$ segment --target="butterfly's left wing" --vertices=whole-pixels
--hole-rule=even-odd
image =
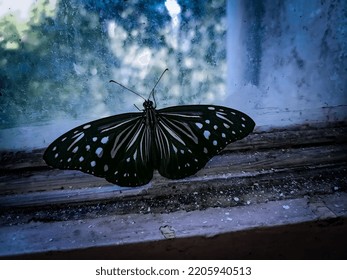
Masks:
[[[243,138],[253,131],[255,124],[251,118],[242,112],[229,108],[221,106],[203,105],[186,105],[182,106],[175,106],[157,110],[157,122],[154,135],[157,157],[161,161],[158,165],[158,170],[161,175],[171,179],[183,178],[194,174],[199,170],[204,167],[209,160],[223,149],[230,143]]]
[[[90,122],[77,127],[69,131],[58,138],[47,148],[44,154],[44,159],[48,165],[61,169],[73,169],[82,171],[96,176],[103,177],[110,182],[114,183],[121,186],[138,186],[146,184],[152,179],[153,173],[153,161],[150,155],[151,139],[151,132],[149,127],[145,125],[143,113],[128,113],[109,117]]]

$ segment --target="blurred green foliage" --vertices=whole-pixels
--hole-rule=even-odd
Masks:
[[[165,5],[165,0],[102,1],[92,0],[58,0],[54,6],[47,0],[40,0],[33,6],[29,20],[23,24],[15,15],[7,14],[0,19],[0,128],[10,127],[47,122],[58,118],[79,119],[100,117],[134,109],[134,103],[141,107],[142,100],[121,88],[107,82],[114,79],[147,97],[156,80],[166,67],[170,70],[158,87],[156,96],[159,107],[184,103],[191,104],[211,102],[217,99],[222,99],[225,93],[226,63],[226,5],[225,0],[195,1],[182,0],[178,1],[181,11],[175,21],[170,15]]]

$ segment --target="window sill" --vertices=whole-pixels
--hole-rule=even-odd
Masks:
[[[0,202],[0,258],[54,258],[105,259],[120,258],[124,259],[169,258],[208,258],[346,258],[347,207],[346,180],[346,125],[333,127],[298,128],[266,133],[257,133],[232,145],[194,176],[185,180],[171,181],[155,175],[150,187],[123,190],[108,184],[104,180],[73,171],[49,170],[42,162],[39,151],[29,154],[3,153],[1,165]]]

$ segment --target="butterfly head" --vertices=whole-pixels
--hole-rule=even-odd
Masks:
[[[145,100],[144,104],[143,102],[143,107],[146,109],[154,108],[153,102],[150,100]]]

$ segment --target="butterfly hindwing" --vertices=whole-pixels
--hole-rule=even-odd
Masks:
[[[44,158],[47,164],[60,169],[73,169],[78,170],[98,176],[106,178],[110,182],[123,186],[137,186],[146,184],[152,179],[153,173],[153,163],[150,157],[151,134],[149,129],[143,121],[143,113],[128,113],[105,118],[84,124],[73,129],[64,134],[54,141],[46,150],[44,154]]]
[[[158,110],[158,116],[157,135],[155,139],[160,161],[158,168],[159,173],[163,176],[174,179],[182,178],[194,174],[199,170],[204,167],[207,162],[230,143],[243,138],[253,131],[255,124],[253,120],[245,114],[241,112],[227,107],[206,105],[186,105],[170,107]]]

